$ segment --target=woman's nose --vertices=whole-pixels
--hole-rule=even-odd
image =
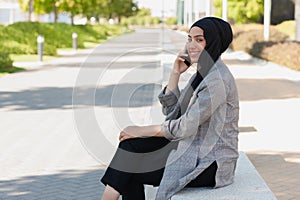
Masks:
[[[196,48],[196,44],[194,40],[193,39],[190,43],[189,41],[188,48]]]

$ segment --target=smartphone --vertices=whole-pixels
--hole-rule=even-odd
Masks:
[[[188,67],[191,66],[191,60],[189,56],[185,56],[181,57],[186,60],[184,62]],[[185,54],[188,54],[188,52],[189,51],[185,50]]]

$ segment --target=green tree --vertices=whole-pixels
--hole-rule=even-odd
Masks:
[[[65,0],[18,0],[19,3],[22,10],[24,11],[28,11],[29,15],[29,20],[27,21],[31,21],[31,13],[33,12],[37,14],[48,14],[52,12],[54,13],[55,17],[55,22],[57,22],[57,16],[59,12],[59,5]],[[31,8],[31,9],[28,8],[32,7]]]
[[[119,19],[120,22],[121,17],[128,17],[133,15],[136,14],[137,10],[137,4],[132,1],[134,0],[107,0],[107,3],[104,9],[101,13],[103,15],[108,19],[116,17]]]
[[[55,22],[57,22],[58,13],[65,12],[70,13],[71,17],[72,24],[73,24],[75,15],[80,15],[85,16],[89,19],[93,17],[105,16],[107,19],[112,18],[118,18],[120,22],[121,17],[128,17],[134,15],[138,10],[137,4],[131,0],[72,0],[18,0],[21,8],[24,11],[34,12],[37,14],[48,14],[53,12],[55,17]],[[30,9],[30,5],[33,5],[34,9],[33,11]]]
[[[262,18],[264,10],[263,3],[264,5],[264,0],[228,0],[228,20],[232,20],[236,23],[242,23],[257,22]],[[222,16],[222,0],[214,0],[214,5],[216,9],[216,13],[215,14],[220,17]]]
[[[143,8],[139,9],[139,10],[137,14],[138,17],[149,16],[151,16],[151,10],[147,8]]]
[[[108,0],[90,0],[88,1],[82,1],[81,6],[82,12],[81,14],[89,19],[92,17],[96,17],[94,18],[99,19],[99,15],[104,15],[106,8],[107,8]]]
[[[65,12],[70,13],[71,20],[71,24],[74,24],[74,17],[79,14],[80,14],[84,15],[83,10],[84,12],[84,9],[87,4],[84,3],[88,3],[88,1],[82,0],[62,0],[61,4],[60,5],[60,10],[64,11]]]
[[[25,11],[23,12],[28,12],[28,21],[31,21],[31,17],[33,12],[34,12],[33,8],[34,4],[34,0],[18,0],[21,10]]]
[[[135,3],[131,0],[118,0],[115,6],[115,10],[114,11],[116,16],[117,16],[119,23],[121,19],[121,17],[128,17],[134,15],[137,11],[137,4]]]

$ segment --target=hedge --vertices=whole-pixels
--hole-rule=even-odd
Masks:
[[[278,30],[278,28],[273,26],[270,29],[270,40],[267,42],[264,41],[263,34],[263,25],[233,25],[234,38],[231,47],[234,50],[241,50],[246,52],[254,56],[273,62],[277,63],[296,70],[300,70],[300,42],[291,41],[289,40],[290,36]]]
[[[12,65],[13,61],[11,59],[8,54],[0,53],[0,70],[5,68],[9,68],[13,66]]]
[[[299,70],[300,72],[300,44],[299,42],[291,41],[284,41],[280,42],[259,42],[254,44],[252,49],[249,53],[257,57],[270,61],[286,66],[292,69]]]

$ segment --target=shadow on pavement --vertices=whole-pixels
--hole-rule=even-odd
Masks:
[[[85,53],[83,52],[79,52],[73,55],[70,55],[64,56],[70,58],[74,57],[74,58],[82,56],[92,56],[92,57],[96,56],[111,57],[109,56],[117,57],[124,54],[127,54],[131,56],[135,55],[140,56],[155,56],[160,54],[162,52],[158,51],[144,51],[143,53],[142,49],[138,49],[134,48],[130,49],[127,47],[118,46],[118,47],[113,48],[109,47],[104,50],[101,49],[92,51],[90,54]],[[98,59],[101,61],[101,58]],[[146,47],[145,50],[147,50]],[[154,50],[154,47],[153,48]]]
[[[93,106],[116,107],[134,107],[151,106],[154,102],[158,100],[154,94],[158,94],[161,89],[161,84],[125,83],[122,84],[103,86],[97,88],[89,87],[84,87],[77,96],[76,106]],[[35,88],[28,90],[14,91],[0,92],[0,107],[12,110],[34,110],[57,109],[71,109],[73,105],[72,102],[73,87],[60,88],[52,87],[44,87],[42,88]],[[237,79],[237,83],[240,101],[254,101],[272,99],[277,99],[300,98],[300,85],[288,80],[264,79]]]
[[[139,62],[141,61],[133,62],[135,61],[127,62],[100,62],[96,61],[93,63],[77,63],[79,62],[73,63],[65,63],[57,64],[55,63],[51,64],[51,63],[43,65],[42,69],[43,68],[48,68],[46,67],[53,68],[60,68],[64,67],[71,68],[82,68],[80,67],[87,69],[87,68],[96,69],[107,69],[111,70],[116,69],[133,69],[137,68],[144,69],[155,69],[160,67],[160,63],[158,62]]]
[[[99,181],[103,174],[105,170],[64,170],[59,173],[46,175],[29,176],[5,181],[0,181],[0,199],[7,200],[51,200],[49,199],[58,200],[99,200],[104,190],[104,185]]]
[[[237,87],[238,87],[239,97],[240,101],[254,101],[272,99],[278,99],[299,98],[300,96],[300,84],[299,84],[295,82],[283,79],[236,79]]]
[[[104,86],[98,88],[86,87],[79,92],[81,93],[77,95],[77,99],[81,99],[77,101],[75,106],[93,106],[116,107],[136,107],[151,106],[157,99],[155,95],[161,90],[161,85],[157,84],[128,83]],[[57,109],[72,109],[73,105],[72,100],[73,87],[60,88],[52,87],[44,87],[42,88],[36,88],[28,90],[0,92],[0,108],[7,108],[10,110],[34,110]]]
[[[247,155],[267,184],[279,200],[300,199],[300,192],[299,188],[300,182],[300,152],[248,152]]]

